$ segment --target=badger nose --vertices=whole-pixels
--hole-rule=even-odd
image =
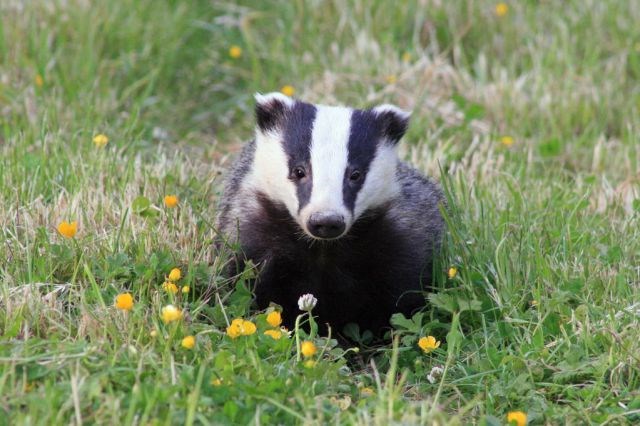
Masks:
[[[307,224],[310,233],[315,237],[329,239],[338,237],[345,231],[345,221],[342,215],[330,212],[328,213],[312,213]]]

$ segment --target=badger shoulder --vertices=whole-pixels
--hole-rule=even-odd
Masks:
[[[217,226],[218,230],[228,238],[237,237],[237,221],[241,216],[242,210],[246,211],[245,204],[254,202],[253,198],[247,194],[244,195],[243,182],[251,170],[254,159],[256,148],[255,140],[251,140],[244,145],[240,153],[233,162],[228,172],[223,184],[223,192],[218,204],[218,209]]]
[[[424,239],[424,243],[430,248],[439,244],[444,228],[444,220],[441,213],[441,208],[446,207],[444,195],[439,185],[423,175],[418,170],[403,162],[399,161],[397,166],[396,177],[398,181],[400,192],[395,202],[391,203],[386,213],[387,217],[401,229],[418,238]]]

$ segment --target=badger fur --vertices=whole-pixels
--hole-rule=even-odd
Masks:
[[[320,322],[340,331],[347,323],[357,323],[361,328],[379,332],[395,312],[409,313],[426,305],[423,290],[431,284],[432,260],[439,247],[444,227],[439,207],[443,197],[440,188],[397,158],[396,146],[408,127],[409,114],[390,104],[364,110],[309,104],[277,93],[256,96],[256,138],[246,145],[227,177],[218,217],[218,229],[227,241],[240,243],[242,260],[249,259],[260,267],[254,290],[257,304],[263,310],[273,301],[283,307],[283,317],[291,322],[298,313],[297,300],[303,294],[312,293],[319,301],[314,311]]]

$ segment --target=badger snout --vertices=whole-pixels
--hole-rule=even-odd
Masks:
[[[336,238],[342,235],[346,227],[345,219],[343,215],[333,212],[318,212],[311,214],[307,223],[307,227],[310,233],[315,237],[325,239],[331,239]]]

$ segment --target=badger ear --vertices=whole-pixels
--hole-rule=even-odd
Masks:
[[[258,93],[255,94],[256,104],[255,109],[257,125],[260,130],[264,132],[276,128],[281,125],[287,109],[294,105],[294,100],[278,92],[274,92],[263,95]]]
[[[391,104],[384,104],[371,109],[376,115],[382,126],[382,130],[383,136],[387,138],[391,143],[396,144],[404,135],[408,127],[410,116],[411,114]]]

